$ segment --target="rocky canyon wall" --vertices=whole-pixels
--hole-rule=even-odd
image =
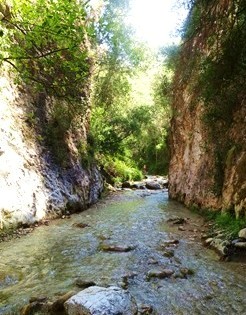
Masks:
[[[96,166],[92,163],[88,166],[83,164],[78,153],[78,142],[86,143],[88,112],[82,124],[74,130],[67,130],[65,142],[67,146],[66,165],[58,163],[51,148],[47,143],[47,130],[50,117],[44,117],[43,112],[48,113],[53,101],[45,96],[35,94],[26,86],[21,87],[14,84],[7,71],[2,71],[0,78],[0,196],[0,221],[1,229],[12,227],[22,224],[31,224],[46,218],[59,216],[67,211],[71,213],[83,210],[98,200],[103,188],[102,178]]]
[[[246,215],[246,93],[245,72],[246,50],[246,33],[244,25],[246,14],[246,6],[244,1],[237,1],[233,2],[221,0],[207,3],[198,0],[192,9],[186,27],[186,33],[180,54],[174,82],[173,113],[170,141],[171,147],[171,157],[169,173],[169,187],[170,197],[179,200],[187,205],[230,212],[235,213],[237,217]]]

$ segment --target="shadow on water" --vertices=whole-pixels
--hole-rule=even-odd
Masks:
[[[202,224],[202,220],[198,215],[191,213],[181,205],[168,199],[167,192],[155,192],[151,193],[127,191],[113,196],[111,199],[101,202],[90,209],[69,219],[52,221],[49,226],[42,226],[36,229],[33,233],[19,239],[0,244],[1,257],[0,268],[0,314],[12,314],[27,302],[31,296],[47,296],[51,298],[60,293],[64,293],[70,290],[76,290],[75,281],[78,277],[87,280],[93,281],[100,285],[120,284],[123,275],[134,273],[134,277],[129,280],[129,290],[139,303],[149,304],[153,306],[157,314],[171,314],[175,315],[196,314],[245,314],[245,292],[246,288],[245,267],[240,264],[219,262],[217,256],[211,251],[202,247],[199,238],[195,235],[194,230],[200,231]],[[154,268],[163,267],[173,270],[176,276],[184,268],[191,270],[195,273],[186,277],[174,277],[163,279],[147,279],[147,273]],[[135,249],[125,253],[113,253],[100,250],[100,245],[106,241],[115,244],[134,245]],[[175,215],[190,218],[186,231],[179,231],[177,227],[170,227],[165,220]],[[179,239],[179,244],[172,248],[173,253],[172,257],[166,257],[160,245],[164,240]],[[79,222],[85,223],[89,226],[82,229],[73,225]]]

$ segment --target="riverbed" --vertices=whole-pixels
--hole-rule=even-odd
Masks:
[[[244,263],[220,261],[216,253],[201,244],[200,236],[204,226],[203,220],[198,214],[194,214],[177,202],[168,200],[168,191],[161,190],[153,192],[145,191],[130,191],[118,192],[103,200],[88,210],[65,219],[55,220],[37,228],[31,233],[18,239],[14,239],[0,244],[1,257],[0,264],[0,314],[20,314],[20,308],[27,303],[31,297],[42,296],[52,299],[71,290],[80,291],[76,284],[77,279],[94,282],[99,286],[122,285],[122,279],[128,277],[127,288],[139,305],[147,305],[153,307],[153,314],[163,315],[210,314],[246,315],[246,267]],[[172,276],[161,279],[157,277],[148,277],[150,272],[159,268],[164,268],[173,271]],[[132,250],[125,252],[118,252],[102,251],[103,244],[113,244],[117,246],[129,246]],[[187,219],[183,230],[179,230],[179,226],[170,224],[166,221],[174,216],[183,217]],[[167,248],[163,247],[166,241],[176,241]],[[190,270],[186,275],[180,276],[182,270]]]

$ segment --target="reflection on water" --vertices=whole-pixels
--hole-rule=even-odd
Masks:
[[[106,202],[102,202],[90,209],[69,219],[53,221],[50,225],[37,228],[33,233],[21,238],[0,244],[1,259],[0,264],[0,314],[13,314],[33,296],[45,296],[52,297],[60,293],[64,293],[70,290],[76,290],[75,279],[80,278],[93,281],[100,285],[120,284],[122,276],[128,273],[135,272],[136,276],[129,280],[129,290],[139,303],[149,304],[153,306],[157,314],[169,315],[202,314],[210,315],[217,314],[246,314],[245,295],[246,290],[245,267],[237,263],[227,263],[219,262],[215,254],[211,251],[204,248],[197,239],[189,238],[187,234],[171,228],[166,224],[166,219],[174,215],[189,217],[197,224],[199,230],[200,218],[196,215],[191,213],[177,202],[169,201],[166,192],[155,192],[143,197],[143,192],[135,192],[129,191],[121,194]],[[157,266],[168,268],[178,273],[181,267],[193,269],[195,274],[187,278],[153,279],[147,282],[146,273]],[[99,245],[106,240],[116,244],[135,245],[137,249],[124,253],[102,252]],[[180,243],[174,250],[174,257],[165,257],[159,246],[161,242],[171,238],[179,239]],[[82,229],[72,225],[77,222],[83,222],[90,226]],[[159,262],[152,266],[151,261]]]

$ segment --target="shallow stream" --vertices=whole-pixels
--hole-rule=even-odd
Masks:
[[[221,262],[213,251],[205,248],[201,245],[200,238],[203,221],[199,216],[190,212],[181,205],[173,201],[169,201],[167,192],[162,191],[149,193],[141,191],[125,191],[100,202],[88,210],[80,214],[74,215],[69,219],[61,219],[50,222],[49,226],[41,226],[35,229],[31,234],[0,244],[0,314],[19,314],[20,307],[28,303],[30,297],[37,296],[47,296],[51,298],[57,295],[65,293],[71,290],[79,290],[75,284],[77,278],[93,281],[99,285],[121,284],[123,275],[133,274],[128,282],[128,289],[135,298],[138,304],[151,305],[157,315],[190,315],[202,314],[211,315],[215,314],[246,315],[246,265],[234,262]],[[153,278],[147,279],[146,275],[150,270],[164,267],[173,270],[177,275],[181,268],[187,268],[195,272],[186,278],[172,277],[163,279]],[[101,243],[112,243],[118,245],[132,245],[136,248],[128,252],[106,252],[101,250]],[[178,239],[180,244],[172,246],[174,257],[165,257],[161,245],[165,240]],[[189,217],[188,224],[184,225],[185,231],[180,231],[177,226],[167,223],[167,219],[173,216]],[[75,223],[86,223],[89,227],[81,228],[74,226]]]

